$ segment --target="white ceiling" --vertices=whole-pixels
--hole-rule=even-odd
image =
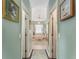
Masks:
[[[43,7],[47,7],[49,0],[30,0],[30,3],[32,8],[42,6]]]
[[[50,0],[30,0],[30,2],[32,10],[32,21],[45,21],[47,16],[47,9],[49,1]],[[39,17],[40,17],[40,18],[39,19]]]
[[[45,21],[47,16],[47,9],[45,8],[41,8],[37,7],[39,8],[32,8],[32,21]],[[40,18],[39,19],[39,17],[40,17]]]

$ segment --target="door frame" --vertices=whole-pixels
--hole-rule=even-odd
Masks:
[[[56,28],[57,26],[56,32],[57,30],[56,37],[56,53],[55,51],[56,55],[56,58],[53,59],[56,59],[57,57],[57,45],[58,33],[58,3],[57,5],[58,1],[57,1],[49,13],[50,18],[52,21],[52,27],[53,27],[53,21],[52,16],[53,18],[53,13],[56,9],[57,11],[57,25]],[[53,56],[53,46],[52,48],[52,58]],[[52,28],[52,32],[53,32],[53,28]],[[52,33],[51,35],[53,35]],[[53,37],[51,38],[53,39]],[[53,41],[54,40],[52,40],[52,41]],[[53,43],[52,42],[52,44],[53,44]]]
[[[26,22],[28,20],[29,22],[28,18],[29,19],[30,14],[27,12],[29,12],[23,3],[22,1],[21,3],[21,42],[22,40],[22,11],[24,11],[27,18],[27,20],[25,20]],[[25,50],[27,53],[27,46],[25,41]],[[21,53],[22,51],[22,41],[21,43]],[[27,54],[26,52],[25,57],[26,58],[28,57],[26,56]],[[25,27],[25,33],[26,31],[26,25]],[[22,59],[22,52],[21,54],[21,59]]]
[[[22,46],[23,41],[22,41],[23,39],[22,39],[23,34],[22,31],[23,29],[22,29],[22,22],[24,21],[22,19],[23,19],[23,17],[21,17],[21,59],[26,57],[23,57],[23,50],[22,50],[23,46]],[[24,8],[21,8],[21,16],[23,14],[23,12],[25,12]],[[24,34],[26,34],[24,33]],[[26,13],[25,13],[26,14]],[[24,48],[25,48],[25,47]]]
[[[26,47],[26,35],[25,38],[25,57],[23,57],[22,52],[22,18],[23,20],[22,16],[22,12],[25,12],[25,16],[29,16],[28,12],[22,2],[21,4],[21,59],[24,58],[26,58],[26,53],[27,55],[26,50],[27,52]],[[26,25],[25,27],[25,36],[26,34]],[[25,22],[26,24],[26,20],[25,18]],[[28,19],[27,18],[27,20],[28,20]]]

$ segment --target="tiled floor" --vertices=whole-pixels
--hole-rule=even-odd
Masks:
[[[46,54],[45,50],[33,50],[32,58],[30,59],[48,59]]]

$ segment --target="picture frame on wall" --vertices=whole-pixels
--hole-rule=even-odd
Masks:
[[[61,19],[60,20],[62,21],[72,17],[75,15],[75,3],[74,5],[75,1],[73,0],[63,0],[60,6],[60,17]]]
[[[2,17],[6,19],[7,20],[15,22],[19,22],[19,8],[17,4],[12,0],[3,0],[2,4],[3,3],[2,9],[3,9],[2,13]]]

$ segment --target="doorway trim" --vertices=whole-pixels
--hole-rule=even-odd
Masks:
[[[48,58],[51,59],[56,59],[57,57],[57,45],[58,33],[58,0],[57,0],[53,7],[50,11],[49,13],[49,17],[52,21],[52,24],[53,24],[53,20],[52,19],[54,10],[57,9],[57,25],[56,28],[57,26],[56,32],[57,30],[56,37],[56,58]],[[52,52],[53,54],[53,50],[52,48]],[[52,55],[52,57],[53,57],[53,56]],[[53,25],[52,25],[52,26],[53,26]]]

